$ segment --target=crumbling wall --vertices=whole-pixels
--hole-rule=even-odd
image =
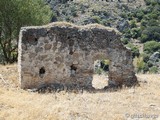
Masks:
[[[59,83],[65,85],[70,85],[75,84],[81,87],[90,87],[92,83],[92,79],[94,68],[94,61],[101,59],[110,59],[109,72],[109,85],[125,85],[130,86],[134,85],[137,81],[132,63],[132,58],[131,51],[125,48],[122,44],[120,40],[120,36],[119,32],[114,29],[108,28],[97,24],[84,26],[78,26],[67,23],[60,23],[56,22],[45,26],[34,27],[26,27],[22,28],[20,32],[19,45],[19,56],[18,60],[19,78],[21,84],[21,88],[33,88],[38,87],[44,84]]]

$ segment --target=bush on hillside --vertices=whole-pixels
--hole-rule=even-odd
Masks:
[[[155,66],[154,66],[150,68],[149,71],[151,73],[157,73],[158,72],[158,68]]]
[[[142,33],[141,38],[141,42],[144,42],[142,43],[153,40],[159,42],[160,42],[160,27],[158,26],[149,26],[151,27],[147,27]]]
[[[127,47],[131,48],[132,56],[134,59],[137,55],[137,57],[140,55],[139,50],[137,47],[130,43],[126,45],[128,46]]]
[[[134,62],[134,66],[137,73],[146,73],[149,69],[148,65],[143,61],[143,57],[135,57]]]
[[[98,16],[92,16],[91,18],[94,22],[95,23],[100,23],[101,22],[101,18]]]
[[[149,41],[145,43],[144,44],[144,52],[148,54],[152,54],[157,51],[160,51],[160,42],[153,41]]]

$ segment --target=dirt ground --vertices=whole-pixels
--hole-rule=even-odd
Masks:
[[[63,91],[56,93],[50,93],[42,94],[30,92],[23,90],[18,87],[18,82],[17,65],[16,64],[4,66],[0,65],[0,120],[140,120],[144,120],[148,119],[149,120],[153,119],[160,120],[160,74],[138,74],[137,77],[140,82],[140,86],[135,88],[124,88],[120,90],[116,91],[106,92],[100,92],[90,93],[86,91],[82,93],[67,92]],[[104,87],[104,84],[107,84],[107,79],[104,75],[99,76],[94,74],[93,86],[99,88]]]

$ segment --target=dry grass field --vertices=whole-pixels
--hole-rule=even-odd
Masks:
[[[64,91],[57,93],[50,93],[42,94],[30,92],[23,90],[18,87],[18,81],[17,68],[16,64],[14,65],[10,65],[4,66],[0,65],[0,120],[140,120],[144,120],[149,119],[147,120],[155,119],[160,120],[160,75],[152,74],[142,75],[144,74],[137,75],[140,82],[140,87],[132,88],[124,88],[120,90],[116,91],[108,92],[102,92],[90,93],[85,91],[82,93],[78,93],[71,92],[69,93]],[[102,81],[98,83],[102,85],[97,84],[97,88],[103,87],[103,83],[105,78],[104,76],[95,76],[94,75],[95,79],[93,84],[96,86],[96,81]]]

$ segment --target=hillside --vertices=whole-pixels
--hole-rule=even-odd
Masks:
[[[122,41],[125,46],[130,48],[133,54],[135,69],[136,72],[147,73],[160,73],[160,8],[160,2],[157,0],[119,0],[115,1],[111,0],[84,0],[47,0],[48,3],[51,7],[55,15],[52,19],[52,21],[65,21],[80,25],[84,25],[92,23],[96,23],[101,24],[105,26],[113,27],[119,30],[122,34]]]
[[[58,22],[59,21],[66,21],[81,25],[93,23],[98,23],[102,24],[106,26],[114,27],[118,27],[120,23],[118,22],[121,22],[125,20],[125,19],[120,16],[126,12],[126,11],[129,12],[133,11],[136,9],[141,7],[141,6],[145,7],[145,3],[144,0],[141,0],[134,2],[135,1],[127,2],[127,0],[122,0],[122,2],[118,2],[118,0],[113,2],[108,2],[101,0],[87,0],[87,3],[86,0],[75,0],[71,1],[67,0],[65,1],[59,2],[56,0],[49,0],[48,2],[51,6],[53,11],[56,13]]]
[[[103,119],[114,120],[139,119],[140,117],[145,120],[148,118],[154,118],[158,120],[160,117],[160,101],[159,103],[160,97],[160,78],[158,74],[150,74],[146,75],[138,74],[137,77],[140,82],[140,86],[135,88],[125,88],[121,90],[115,91],[91,92],[84,91],[83,93],[68,92],[62,91],[58,93],[47,93],[43,94],[35,93],[23,90],[18,87],[18,81],[17,64],[14,65],[0,66],[0,75],[1,73],[0,80],[0,120],[60,120],[98,120]],[[103,79],[106,77],[100,76],[96,76],[94,80],[94,85],[100,86],[106,84]]]

